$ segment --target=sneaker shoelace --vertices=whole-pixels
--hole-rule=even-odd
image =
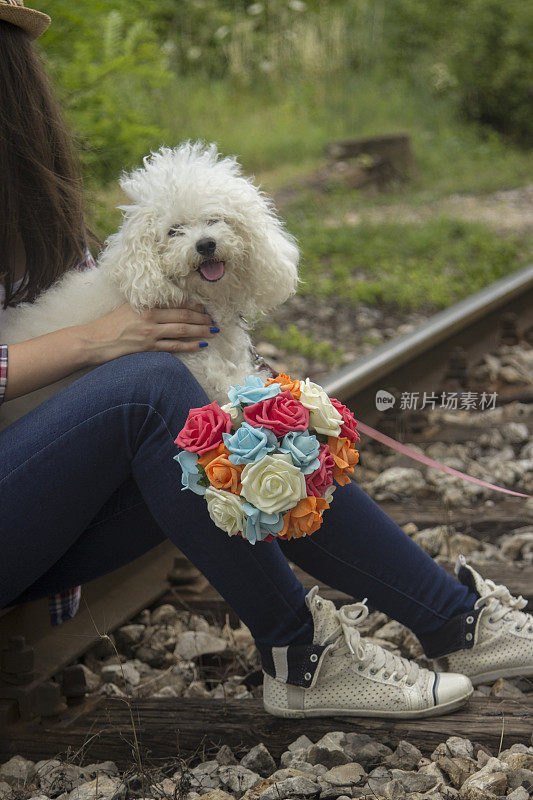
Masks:
[[[486,608],[489,616],[489,622],[494,623],[502,620],[507,621],[514,621],[516,631],[520,632],[528,625],[528,632],[533,632],[533,616],[522,611],[527,605],[527,601],[521,596],[515,597],[511,594],[506,586],[495,584],[491,579],[485,580],[483,590],[487,587],[489,591],[482,596],[475,602],[474,607],[477,610],[484,607]]]
[[[340,630],[330,636],[323,644],[336,643],[331,655],[345,656],[348,652],[359,661],[358,669],[361,673],[368,667],[371,675],[375,675],[382,669],[384,679],[391,677],[398,683],[404,679],[406,685],[411,686],[417,681],[421,671],[420,667],[414,662],[396,655],[376,644],[366,640],[362,637],[358,627],[366,618],[369,613],[366,600],[341,607],[337,612],[340,625]]]

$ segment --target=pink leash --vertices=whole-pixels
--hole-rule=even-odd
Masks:
[[[440,471],[495,491],[519,497],[529,498],[533,496],[494,485],[490,483],[468,475],[436,461],[422,454],[421,454],[372,428],[364,423],[357,420],[357,430],[364,434],[397,451],[421,463],[439,470]]]

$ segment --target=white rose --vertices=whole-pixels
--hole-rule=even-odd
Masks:
[[[232,422],[233,427],[235,428],[239,427],[243,420],[244,419],[242,409],[239,407],[232,406],[230,402],[221,406],[221,410],[230,415]]]
[[[334,485],[332,485],[326,489],[324,493],[324,498],[330,505],[333,499],[333,494],[336,488]]]
[[[326,393],[322,387],[312,382],[308,378],[304,381],[300,381],[300,388],[301,394],[299,401],[310,411],[310,427],[314,428],[316,432],[327,436],[338,437],[340,434],[342,418],[339,412],[335,409]]]
[[[220,528],[226,532],[231,536],[235,535],[244,530],[246,523],[245,516],[243,510],[243,504],[239,496],[229,492],[208,487],[205,496],[207,503],[208,512],[213,522]]]
[[[293,465],[290,454],[275,454],[266,456],[256,463],[246,465],[241,473],[242,494],[248,502],[265,513],[278,513],[294,507],[299,501],[307,496],[305,480],[304,476],[300,469]]]

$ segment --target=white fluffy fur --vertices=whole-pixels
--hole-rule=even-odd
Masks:
[[[245,318],[249,320],[282,303],[294,292],[297,282],[298,248],[278,218],[271,202],[251,181],[243,176],[235,158],[219,158],[216,145],[188,142],[174,149],[164,147],[144,159],[144,166],[122,177],[120,185],[132,203],[122,207],[124,218],[119,231],[109,237],[96,269],[83,272],[70,271],[32,303],[23,303],[0,314],[0,342],[12,344],[66,327],[91,322],[127,301],[137,310],[182,303],[203,303],[222,331],[209,340],[209,347],[199,352],[179,355],[212,399],[224,404],[228,385],[239,382],[254,370]],[[0,405],[0,427],[5,427],[82,374],[78,372],[61,381]],[[226,272],[218,282],[203,280],[197,269],[202,257],[196,252],[195,243],[205,235],[217,239],[215,257],[226,262]],[[183,226],[181,236],[168,236],[169,229],[177,225]]]

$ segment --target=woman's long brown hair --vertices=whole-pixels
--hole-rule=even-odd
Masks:
[[[23,298],[30,301],[83,258],[86,243],[86,230],[84,221],[81,174],[72,142],[40,58],[27,33],[8,22],[0,20],[0,280],[5,288],[4,308]],[[21,238],[25,248],[27,273],[25,286],[13,291],[15,277],[15,255]]]

